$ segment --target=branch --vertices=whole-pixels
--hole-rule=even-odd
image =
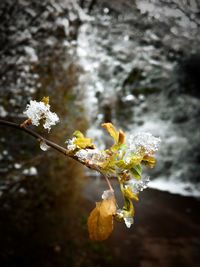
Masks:
[[[71,158],[88,167],[89,168],[99,172],[103,175],[111,191],[113,189],[111,185],[110,182],[106,176],[102,174],[100,170],[98,169],[96,165],[88,163],[81,162],[78,157],[69,153],[68,150],[61,146],[45,138],[39,134],[32,130],[27,128],[21,124],[19,124],[12,122],[0,119],[0,125],[2,125],[14,128],[25,132],[30,135],[36,139],[40,142],[44,142],[45,143],[50,147],[54,149],[62,154]]]
[[[65,155],[73,158],[77,160],[77,158],[68,154],[68,151],[63,147],[45,138],[39,134],[32,130],[20,125],[21,124],[19,124],[4,120],[0,120],[0,124],[3,125],[7,126],[23,131],[27,133],[38,140],[39,142],[43,141],[44,142],[49,146],[61,153]]]

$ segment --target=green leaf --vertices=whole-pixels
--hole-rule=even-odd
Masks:
[[[123,161],[125,160],[117,160],[119,161],[115,161],[117,162],[115,163],[117,167],[119,167],[121,169],[125,170],[127,166],[125,162]]]
[[[95,147],[93,143],[92,139],[84,137],[84,135],[79,131],[75,131],[73,134],[73,135],[76,139],[75,138],[74,144],[78,147],[76,148],[83,149],[89,148],[94,149]]]
[[[77,130],[77,132],[76,130],[73,134],[74,137],[79,138],[84,138],[84,137],[83,133]]]
[[[142,179],[141,178],[142,170],[141,165],[136,165],[138,166],[134,166],[134,167],[130,169],[131,174],[138,180]]]

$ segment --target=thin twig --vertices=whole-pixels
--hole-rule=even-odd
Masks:
[[[39,134],[32,130],[27,128],[22,125],[12,122],[4,120],[0,120],[0,124],[3,125],[15,128],[19,130],[21,130],[27,133],[35,138],[39,141],[43,141],[44,142],[49,146],[53,148],[63,154],[68,156],[73,157],[70,155],[68,155],[68,151],[63,147],[45,138]]]
[[[0,125],[2,125],[10,127],[23,131],[27,133],[38,140],[39,142],[43,142],[47,144],[47,145],[68,157],[72,158],[85,166],[86,166],[89,168],[99,172],[102,174],[106,181],[110,190],[114,192],[114,191],[110,182],[108,178],[100,171],[96,165],[87,163],[81,162],[77,156],[73,155],[70,154],[68,150],[61,146],[46,138],[32,130],[25,127],[25,124],[19,124],[5,120],[1,120],[0,118]]]

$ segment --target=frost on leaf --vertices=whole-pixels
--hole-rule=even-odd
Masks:
[[[93,143],[93,140],[90,138],[85,137],[80,131],[75,131],[73,134],[73,138],[68,140],[65,142],[67,145],[67,149],[72,152],[74,151],[76,154],[76,152],[81,150],[83,151],[87,149],[91,149],[91,150],[95,149],[95,147]]]
[[[116,213],[116,201],[113,195],[112,197],[108,198],[96,203],[96,207],[92,210],[88,219],[88,228],[90,239],[94,241],[101,241],[106,239],[109,237],[113,230],[113,217]]]

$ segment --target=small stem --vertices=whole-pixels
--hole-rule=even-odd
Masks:
[[[110,190],[113,192],[114,192],[114,190],[107,176],[104,176],[104,178],[105,178]]]
[[[105,179],[108,185],[109,189],[113,192],[114,192],[114,190],[109,179],[108,178],[108,177],[99,170],[96,171],[100,172]]]

